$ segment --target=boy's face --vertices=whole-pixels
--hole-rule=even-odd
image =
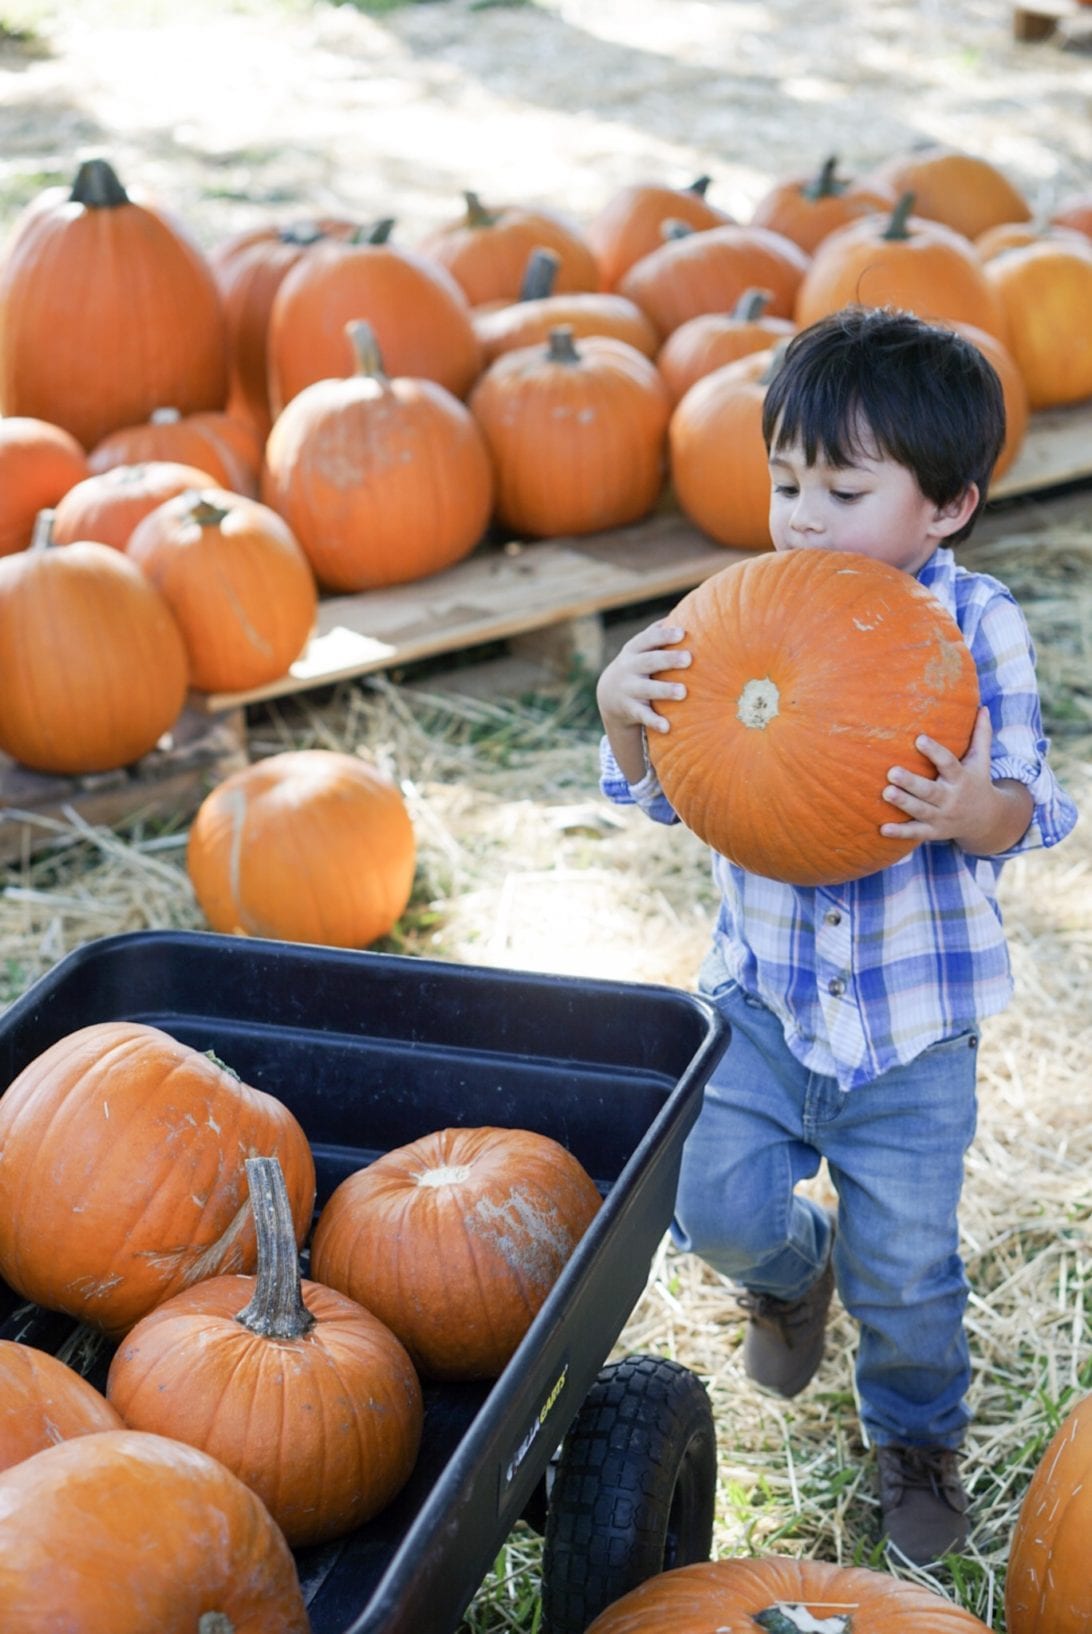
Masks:
[[[914,575],[943,540],[961,528],[977,504],[978,492],[973,483],[960,499],[949,506],[939,506],[923,494],[911,469],[867,446],[848,467],[834,466],[820,458],[808,466],[802,445],[776,444],[770,455],[771,490],[770,531],[776,550],[822,548],[869,556]]]

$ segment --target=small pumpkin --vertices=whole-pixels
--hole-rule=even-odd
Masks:
[[[64,1036],[26,1065],[0,1099],[0,1274],[22,1296],[88,1322],[113,1336],[124,1332],[164,1298],[210,1275],[253,1269],[256,1251],[243,1165],[248,1155],[277,1155],[286,1174],[300,1243],[310,1223],[315,1191],[314,1163],[302,1127],[282,1101],[245,1084],[218,1060],[155,1027],[120,1021],[94,1024]]]
[[[985,1624],[972,1614],[943,1599],[931,1589],[867,1568],[769,1555],[691,1564],[651,1577],[614,1602],[591,1623],[586,1634],[713,1634],[818,1634],[948,1634],[989,1634]]]
[[[555,293],[556,254],[538,248],[529,259],[518,301],[475,309],[473,319],[485,367],[503,352],[546,342],[552,328],[569,327],[575,339],[590,335],[607,335],[623,341],[649,357],[655,357],[661,340],[652,322],[634,303],[619,295],[601,292],[575,292],[571,294]]]
[[[882,797],[889,767],[897,763],[925,777],[936,770],[914,744],[925,733],[961,757],[967,752],[980,697],[974,662],[955,621],[922,584],[883,562],[842,552],[812,549],[757,555],[723,568],[682,599],[667,620],[686,631],[681,645],[691,652],[684,699],[656,702],[671,729],[649,734],[649,754],[665,791],[683,822],[718,852],[755,874],[797,885],[834,884],[868,875],[906,856],[917,842],[880,835],[893,813]]]
[[[270,310],[268,348],[270,402],[274,417],[308,385],[352,373],[352,357],[345,344],[346,325],[361,320],[370,327],[390,376],[430,380],[462,399],[481,370],[481,355],[466,296],[446,268],[418,253],[389,242],[385,234],[394,224],[388,220],[346,241],[327,240],[294,265],[280,282]]]
[[[507,528],[535,537],[589,533],[641,520],[653,508],[664,486],[669,402],[667,390],[654,364],[629,344],[606,336],[587,336],[577,344],[566,325],[549,333],[546,344],[505,352],[489,366],[471,393],[468,406],[483,431],[495,471],[495,516]]]
[[[1092,1525],[1092,1396],[1085,1396],[1069,1409],[1038,1462],[1024,1496],[1010,1542],[1005,1587],[1005,1611],[1008,1634],[1086,1634],[1092,1623],[1092,1577],[1089,1572],[1089,1538]]]
[[[933,321],[951,320],[972,323],[1006,342],[1008,329],[1004,310],[971,243],[952,228],[914,213],[914,195],[905,193],[891,213],[864,216],[825,237],[799,284],[793,316],[802,329],[828,314],[854,303],[870,307],[891,306]]]
[[[526,1130],[487,1127],[440,1129],[389,1153],[342,1181],[322,1210],[312,1241],[311,1264],[314,1277],[365,1305],[399,1336],[425,1377],[449,1380],[495,1378],[507,1364],[601,1204],[598,1189],[576,1157],[552,1138]]]
[[[196,1449],[160,1436],[118,1428],[60,1443],[0,1473],[0,1595],[6,1634],[64,1629],[65,1634],[257,1634],[309,1634],[310,1624],[294,1560],[286,1541],[258,1497],[219,1462]]]
[[[628,184],[615,191],[588,223],[585,233],[598,261],[603,289],[613,291],[630,267],[663,244],[665,224],[677,221],[695,232],[734,223],[734,217],[707,197],[712,178],[702,174],[685,188],[647,181]]]
[[[1030,419],[1030,407],[1027,388],[1022,374],[1009,349],[996,338],[973,324],[953,323],[949,326],[972,342],[993,366],[1001,383],[1005,412],[1005,438],[991,475],[991,485],[1011,468],[1023,445]]]
[[[90,473],[98,474],[119,466],[141,465],[156,462],[173,462],[208,472],[217,485],[248,497],[256,497],[264,444],[251,424],[239,417],[214,410],[182,416],[177,409],[167,407],[155,410],[147,422],[113,432],[93,448],[88,458]]]
[[[644,310],[665,338],[689,319],[706,312],[721,312],[733,306],[748,289],[756,287],[769,291],[768,311],[773,315],[792,318],[797,291],[809,265],[809,256],[791,239],[761,226],[742,226],[733,224],[698,232],[684,232],[672,237],[629,269],[617,285],[620,292]]]
[[[269,507],[221,488],[188,489],[149,513],[132,532],[126,552],[162,594],[174,616],[186,648],[191,687],[206,692],[244,691],[267,683],[284,674],[306,646],[317,611],[317,592],[308,559],[283,519]]]
[[[288,751],[262,759],[223,780],[203,801],[190,828],[186,857],[189,876],[202,911],[214,931],[361,949],[390,932],[407,906],[414,878],[416,843],[411,817],[396,785],[361,758],[337,752],[317,749]]]
[[[1024,379],[1032,411],[1078,402],[1092,395],[1092,329],[1086,316],[1092,309],[1092,241],[1061,242],[1046,240],[998,255],[985,264],[985,276],[1005,316],[1008,333],[1008,347]]]
[[[558,293],[593,291],[599,288],[599,270],[594,253],[576,219],[553,207],[510,204],[487,207],[473,190],[464,192],[464,213],[428,233],[418,246],[421,254],[453,276],[472,308],[496,300],[517,300],[529,256],[540,246],[555,253],[558,259],[555,287]]]
[[[164,1302],[134,1327],[113,1355],[107,1382],[107,1397],[130,1428],[170,1436],[211,1454],[256,1492],[293,1547],[325,1542],[362,1525],[386,1507],[403,1487],[415,1464],[423,1425],[423,1399],[416,1372],[402,1344],[376,1317],[348,1298],[313,1281],[301,1282],[292,1214],[280,1167],[274,1158],[253,1157],[245,1161],[258,1244],[257,1276],[212,1276]]]
[[[722,313],[703,313],[685,322],[667,338],[656,357],[656,363],[674,401],[678,403],[692,385],[714,370],[753,352],[770,350],[796,333],[796,325],[791,319],[772,315],[768,310],[770,298],[768,290],[748,289],[730,310]]]
[[[31,540],[38,511],[53,508],[70,489],[90,475],[85,451],[72,435],[57,426],[31,417],[14,416],[0,419],[0,557],[26,549]]]
[[[50,1446],[74,1437],[123,1427],[120,1416],[101,1393],[62,1360],[35,1347],[0,1338],[0,1472]]]
[[[0,749],[35,771],[77,775],[127,766],[151,751],[183,711],[188,683],[188,666],[181,634],[164,597],[124,555],[101,543],[78,541],[59,549],[52,540],[49,511],[42,511],[30,549],[0,559]]]
[[[96,157],[81,164],[71,189],[47,188],[17,218],[0,258],[0,412],[6,415],[29,415],[63,427],[88,449],[116,428],[140,422],[162,403],[175,404],[182,413],[223,407],[228,385],[226,326],[215,281],[202,251],[161,212],[132,201],[107,161]]]
[[[78,540],[92,540],[124,553],[134,528],[150,512],[188,489],[216,486],[214,478],[204,469],[172,461],[155,460],[145,463],[117,466],[87,477],[73,486],[54,508],[52,534],[55,544],[66,546]]]
[[[366,590],[415,580],[445,569],[468,555],[485,533],[494,500],[493,472],[482,431],[464,403],[434,380],[389,374],[370,324],[351,322],[342,343],[356,367],[349,379],[329,379],[305,388],[287,405],[270,434],[262,480],[262,501],[283,517],[304,550],[322,587],[340,591]]]
[[[737,549],[762,551],[770,548],[769,514],[771,489],[767,451],[762,428],[763,408],[767,388],[779,361],[776,348],[747,354],[706,374],[685,392],[673,412],[669,429],[670,471],[675,498],[682,513],[715,542]]]
[[[1023,193],[1000,168],[985,158],[943,143],[928,143],[890,156],[869,174],[868,180],[889,188],[898,196],[911,191],[914,195],[917,216],[941,223],[971,241],[994,225],[1030,220],[1033,211]]]
[[[751,215],[751,224],[768,228],[791,239],[810,255],[830,232],[864,215],[890,209],[895,204],[895,193],[889,184],[839,175],[837,157],[831,156],[824,161],[816,172],[777,180],[758,200]]]

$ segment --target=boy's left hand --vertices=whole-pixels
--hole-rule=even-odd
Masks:
[[[1031,817],[1032,801],[1024,785],[991,782],[992,728],[988,709],[981,707],[977,717],[969,748],[962,760],[932,738],[920,735],[915,745],[937,769],[936,779],[924,777],[897,766],[890,769],[882,798],[906,813],[907,821],[883,824],[879,832],[888,837],[918,841],[954,841],[967,851],[988,855],[1019,839]]]

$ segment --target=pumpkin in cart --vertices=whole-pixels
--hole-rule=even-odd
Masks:
[[[269,507],[222,488],[189,489],[149,513],[133,530],[126,553],[158,588],[170,607],[185,643],[191,686],[205,692],[246,691],[282,677],[303,651],[314,623],[318,595],[307,557],[282,518]]]
[[[30,544],[38,511],[52,509],[69,490],[89,475],[86,453],[73,436],[59,427],[34,418],[17,416],[0,419],[0,557],[23,550]]]
[[[907,855],[917,842],[881,835],[893,812],[882,797],[889,769],[897,763],[922,776],[935,777],[935,768],[915,746],[919,734],[930,736],[961,758],[967,751],[977,715],[979,692],[974,662],[955,621],[926,588],[896,568],[867,557],[816,548],[753,556],[722,569],[684,597],[665,621],[685,630],[680,646],[691,653],[684,699],[656,701],[670,730],[649,733],[649,753],[665,792],[682,821],[718,852],[753,873],[796,885],[834,884],[871,874]]]
[[[72,1368],[58,1358],[31,1345],[0,1338],[0,1472],[57,1443],[79,1436],[123,1427],[120,1416],[100,1392]]]
[[[36,1634],[63,1629],[66,1634],[241,1634],[309,1634],[310,1624],[294,1559],[283,1536],[257,1496],[230,1471],[203,1452],[165,1437],[117,1428],[67,1441],[41,1452],[0,1474],[0,1604],[4,1611],[4,1634]]]
[[[763,431],[763,410],[767,388],[779,364],[780,352],[775,348],[749,353],[714,370],[696,381],[684,394],[674,410],[669,427],[670,472],[676,499],[682,513],[713,541],[736,549],[763,550],[770,548],[769,514],[771,489],[767,451]]]
[[[469,407],[482,430],[492,458],[496,485],[495,516],[506,528],[535,537],[590,533],[638,521],[651,511],[664,487],[669,400],[665,385],[651,360],[624,341],[596,334],[576,342],[568,326],[552,329],[545,344],[503,352],[484,373],[470,395]]]
[[[441,1129],[386,1154],[341,1182],[321,1212],[311,1246],[312,1275],[369,1308],[399,1336],[424,1376],[444,1380],[488,1379],[500,1375],[600,1207],[599,1189],[575,1156],[553,1139],[528,1130],[485,1127]]]
[[[87,449],[115,429],[142,421],[162,404],[173,404],[183,413],[223,407],[228,385],[226,325],[216,285],[202,251],[161,212],[131,200],[109,164],[99,157],[82,162],[71,189],[48,188],[18,216],[0,256],[0,413],[40,417],[69,431]]]
[[[16,1292],[50,1309],[62,1310],[112,1335],[123,1333],[160,1301],[207,1276],[254,1269],[256,1248],[243,1164],[249,1155],[277,1155],[284,1169],[300,1243],[310,1223],[315,1191],[314,1163],[304,1132],[289,1108],[272,1096],[249,1086],[215,1057],[146,1024],[120,1021],[88,1025],[58,1040],[26,1065],[0,1098],[0,1273]]]
[[[676,404],[697,381],[717,369],[752,353],[774,349],[796,332],[796,324],[790,319],[769,314],[769,291],[749,288],[727,312],[700,314],[684,323],[667,338],[656,357],[657,366]]]
[[[868,1568],[773,1556],[689,1564],[646,1580],[599,1613],[586,1634],[744,1634],[939,1634],[989,1634],[985,1623],[927,1588]]]
[[[319,749],[288,751],[262,759],[224,779],[203,801],[190,828],[186,863],[197,900],[211,927],[218,932],[362,949],[391,931],[408,904],[414,878],[416,845],[413,823],[398,787],[377,769],[355,756]]]
[[[415,1369],[403,1345],[383,1323],[348,1297],[300,1277],[297,1244],[288,1196],[277,1159],[254,1157],[245,1161],[259,1246],[256,1277],[218,1275],[169,1298],[134,1327],[114,1354],[107,1382],[108,1398],[130,1428],[174,1437],[215,1457],[256,1492],[293,1547],[331,1540],[367,1522],[389,1504],[408,1479],[417,1457],[423,1424],[423,1397]]]
[[[183,639],[166,601],[135,564],[105,544],[78,541],[61,548],[52,542],[49,511],[42,511],[30,549],[0,559],[0,749],[33,770],[57,774],[82,774],[127,766],[151,751],[182,713],[188,684],[188,669]]]
[[[1092,1575],[1089,1570],[1089,1539],[1092,1534],[1092,1396],[1083,1397],[1069,1410],[1040,1458],[1024,1496],[1010,1543],[1005,1585],[1005,1611],[1008,1634],[1085,1634],[1092,1625]]]
[[[303,548],[322,587],[339,591],[369,590],[419,579],[451,566],[469,554],[485,533],[494,500],[493,474],[486,445],[477,421],[457,397],[433,380],[389,375],[371,326],[354,320],[341,340],[356,369],[350,378],[322,380],[304,389],[281,413],[268,439],[261,491],[262,501],[282,516]]]

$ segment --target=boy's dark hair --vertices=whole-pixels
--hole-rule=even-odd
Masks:
[[[956,332],[927,323],[911,313],[884,308],[848,307],[810,326],[792,338],[766,391],[762,428],[767,448],[799,442],[810,465],[819,456],[836,467],[849,465],[868,451],[870,441],[880,453],[911,470],[925,496],[937,505],[951,504],[974,482],[981,494],[974,514],[946,543],[953,544],[968,536],[986,499],[988,481],[1005,437],[1005,412],[1001,385],[995,370],[976,346]]]

